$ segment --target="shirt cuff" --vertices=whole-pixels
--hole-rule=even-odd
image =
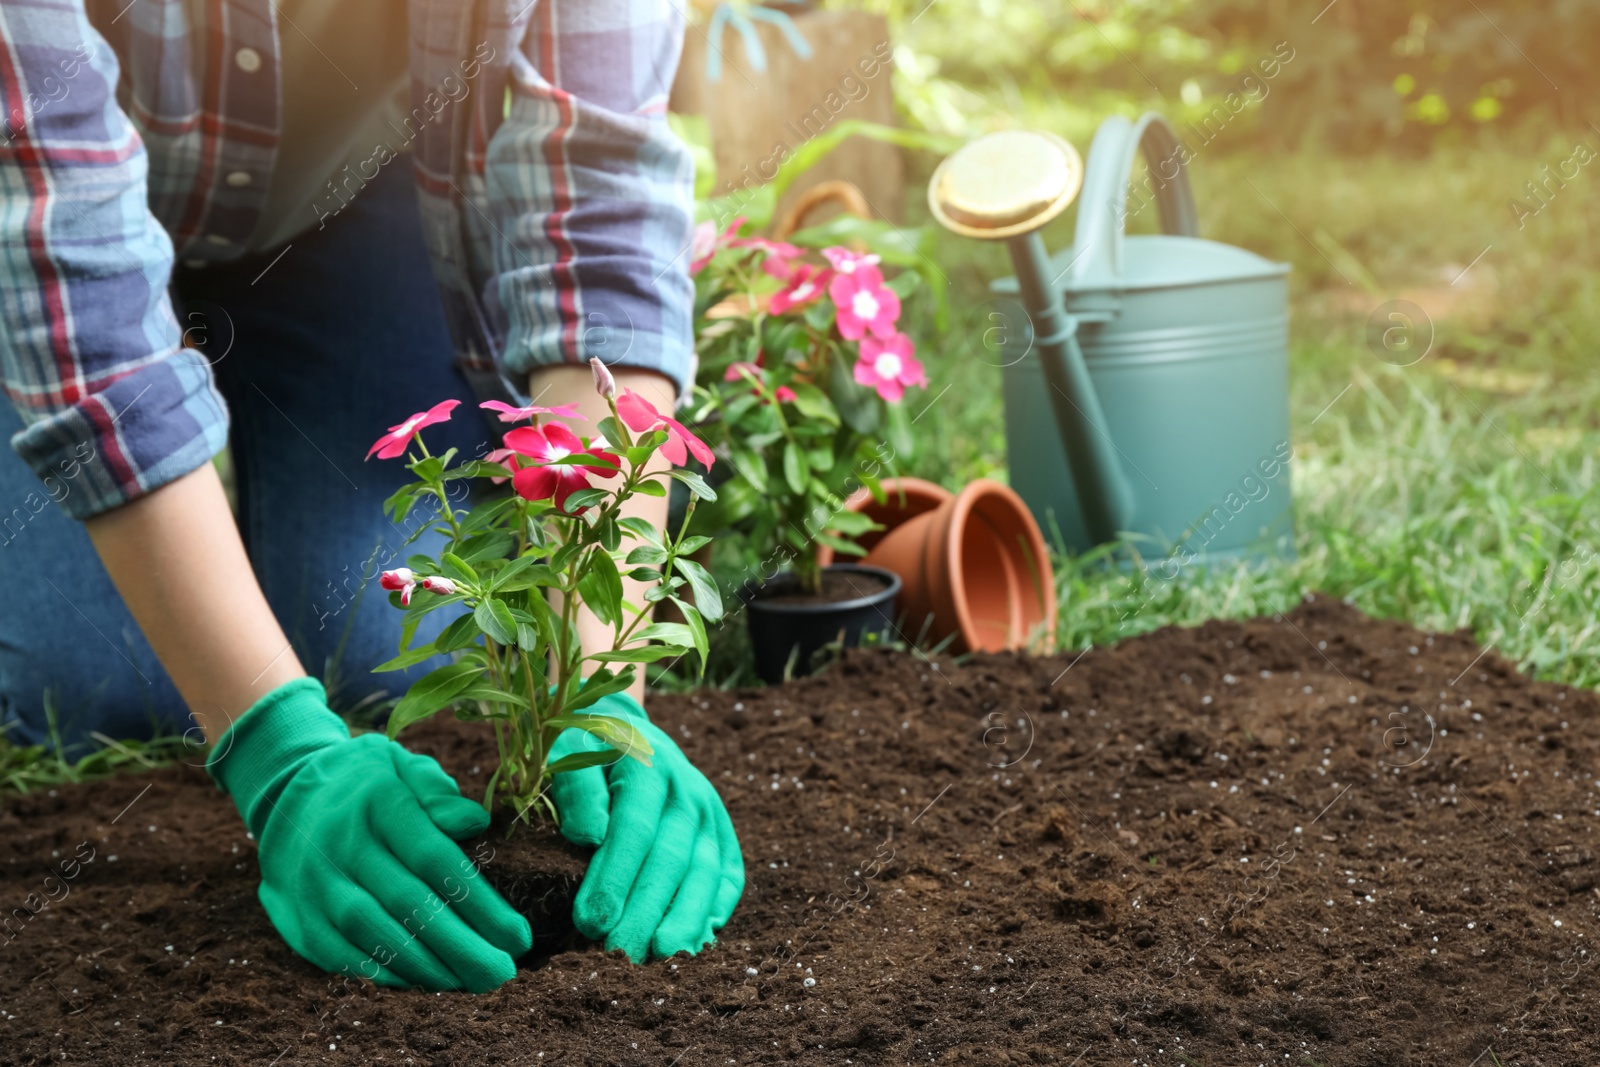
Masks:
[[[43,481],[47,494],[73,517],[85,520],[138,498],[208,463],[227,443],[228,415],[204,357],[184,348],[169,357],[148,364],[120,378],[72,406],[38,418],[22,404],[17,407],[27,426],[10,440],[14,449]]]

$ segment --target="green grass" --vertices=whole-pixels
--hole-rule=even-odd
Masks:
[[[186,754],[195,755],[196,749],[182,737],[167,735],[143,741],[122,741],[97,733],[91,734],[93,744],[62,745],[53,702],[47,693],[45,707],[49,733],[53,741],[50,746],[17,744],[0,734],[0,795],[30,792],[63,784],[95,781],[128,772],[151,769],[168,764]]]
[[[1590,687],[1600,684],[1600,382],[1590,369],[1600,340],[1600,204],[1586,184],[1600,178],[1584,171],[1520,229],[1509,204],[1542,163],[1564,159],[1575,138],[1559,138],[1531,150],[1453,151],[1414,161],[1323,157],[1200,157],[1194,172],[1204,234],[1292,263],[1291,401],[1298,560],[1266,566],[1199,568],[1172,582],[1107,568],[1099,558],[1056,558],[1063,648],[1106,643],[1165,625],[1279,612],[1313,589],[1346,598],[1366,612],[1444,631],[1464,626],[1539,677]],[[982,326],[982,281],[1006,268],[996,249],[951,242],[941,258],[967,311],[946,335],[918,334],[935,395],[950,387],[910,472],[954,485],[976,476],[1006,477],[998,371],[975,357],[972,337]],[[1437,317],[1435,346],[1422,362],[1400,370],[1376,359],[1364,344],[1365,315],[1393,295],[1454,288],[1471,294],[1458,311]],[[1051,248],[1070,242],[1069,220],[1051,228]],[[1482,257],[1455,288],[1448,283],[1482,253]]]

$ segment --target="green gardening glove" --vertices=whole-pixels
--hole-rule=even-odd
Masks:
[[[383,985],[488,992],[515,976],[514,958],[531,949],[531,928],[478,873],[456,842],[484,832],[490,821],[482,806],[461,796],[457,785],[433,759],[412,753],[380,734],[351,735],[342,720],[327,707],[325,690],[317,680],[303,677],[266,694],[221,736],[206,764],[218,787],[232,795],[247,827],[257,839],[262,878],[258,895],[272,923],[295,952],[323,969],[357,975]]]
[[[654,751],[650,767],[626,755],[611,763],[556,775],[551,784],[552,798],[561,817],[561,832],[572,843],[598,846],[573,905],[574,925],[588,938],[604,941],[606,949],[621,949],[636,964],[651,954],[663,958],[679,952],[695,953],[714,940],[713,933],[727,922],[744,889],[745,875],[740,847],[723,802],[705,776],[689,763],[672,739],[650,722],[638,702],[620,693],[602,698],[584,711],[628,720],[643,733]],[[607,745],[587,732],[570,728],[559,735],[549,754],[552,760],[576,752],[601,750]]]

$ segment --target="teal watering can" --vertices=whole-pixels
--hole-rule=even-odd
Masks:
[[[1126,537],[1152,569],[1175,569],[1191,561],[1292,555],[1287,384],[1287,266],[1241,249],[1200,238],[1183,148],[1164,119],[1150,112],[1134,123],[1118,116],[1102,123],[1091,145],[1086,173],[1073,146],[1050,134],[1011,130],[978,139],[942,162],[930,182],[929,203],[937,220],[957,234],[1007,242],[1017,275],[993,284],[998,299],[987,330],[1002,373],[1011,484],[1046,530],[1075,552]],[[1081,187],[1074,247],[1049,256],[1038,231],[1070,205]],[[1126,236],[1123,223],[1153,198],[1164,233]],[[1127,176],[1142,150],[1150,180],[1130,183]]]

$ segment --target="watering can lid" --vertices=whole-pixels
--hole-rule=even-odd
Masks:
[[[1135,122],[1114,115],[1102,123],[1091,144],[1072,248],[1053,257],[1050,275],[1065,293],[1147,290],[1275,277],[1287,273],[1288,267],[1240,248],[1198,238],[1197,215],[1187,173],[1189,155],[1171,127],[1159,114],[1148,112]],[[1125,236],[1126,221],[1150,202],[1144,195],[1154,197],[1164,234]],[[1140,207],[1130,212],[1130,169],[1143,154],[1151,178],[1144,184]],[[1018,285],[1009,279],[993,286],[997,292],[1015,292]]]
[[[1075,249],[1067,248],[1051,257],[1049,274],[1065,292],[1148,290],[1277,277],[1287,274],[1290,265],[1271,261],[1243,248],[1195,237],[1161,234],[1125,237],[1122,268],[1119,274],[1109,270],[1073,273],[1070,269],[1077,257]],[[1013,276],[996,281],[991,288],[999,294],[1017,293],[1019,285]]]

